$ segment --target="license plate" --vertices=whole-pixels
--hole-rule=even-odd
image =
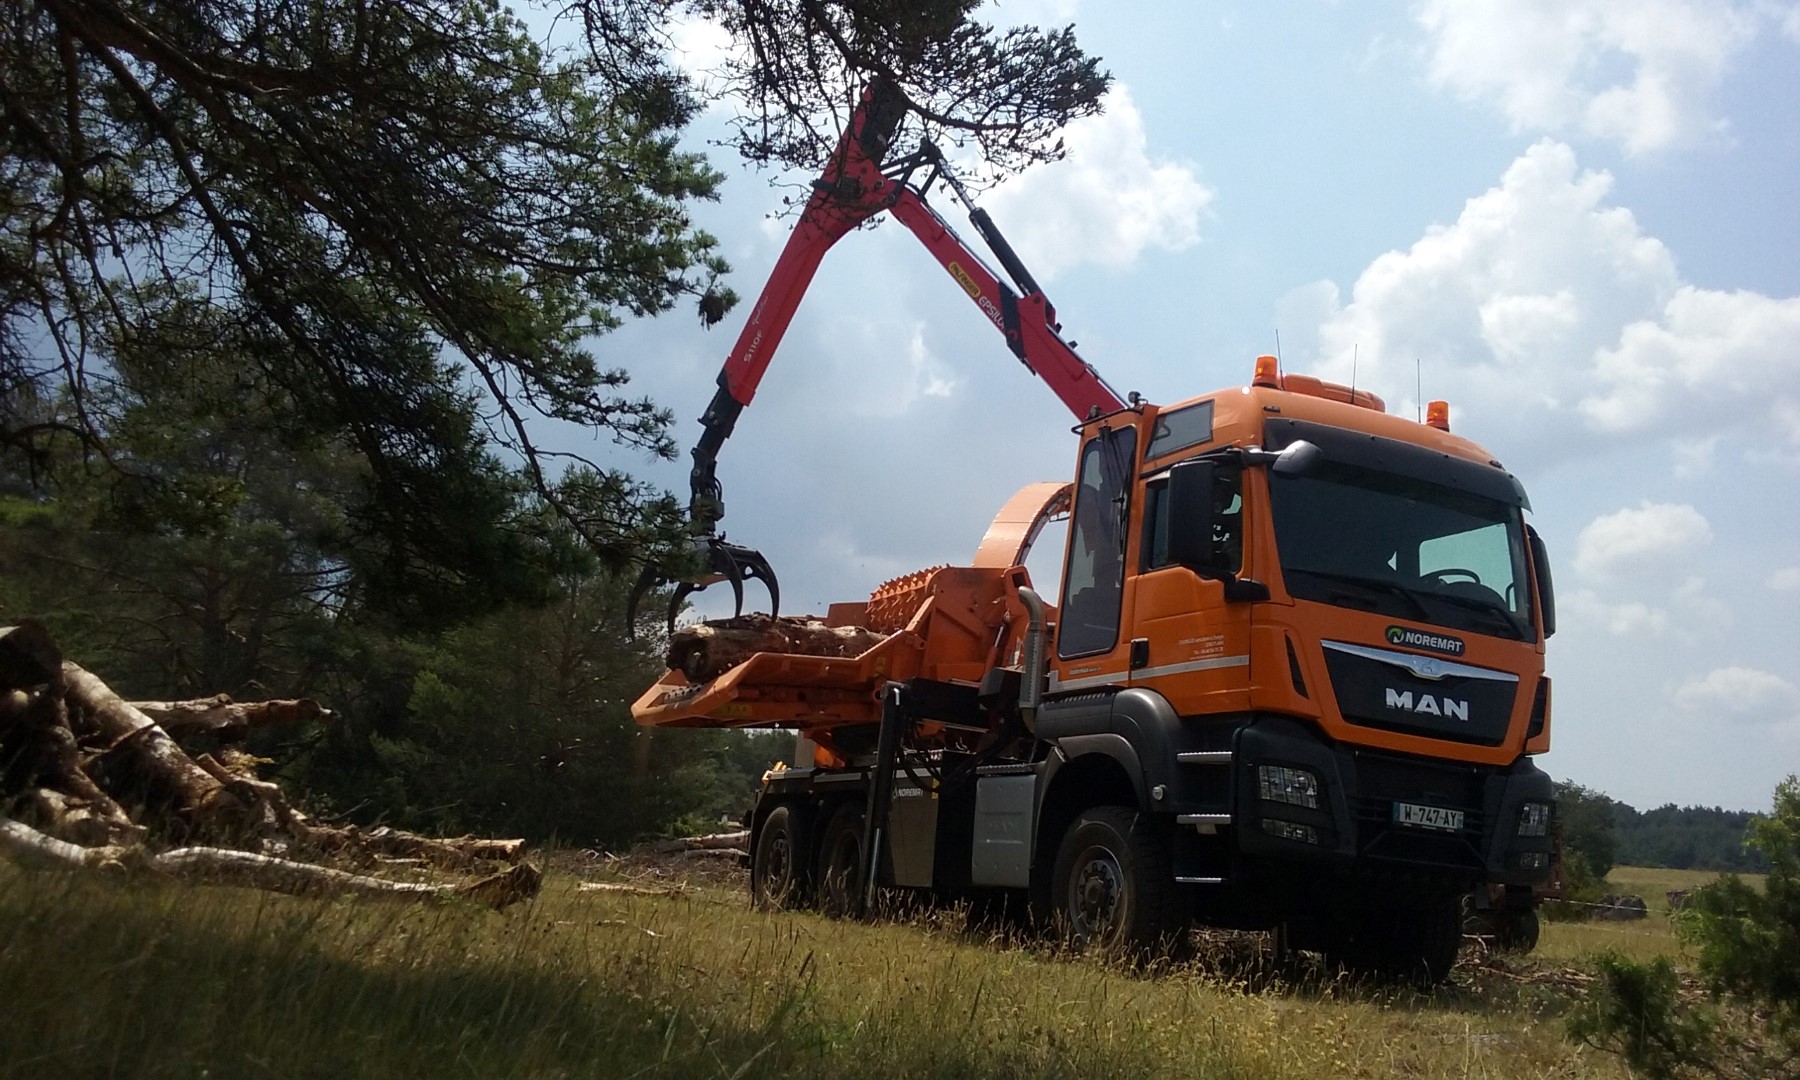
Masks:
[[[1464,811],[1440,807],[1400,802],[1393,804],[1393,817],[1397,823],[1424,828],[1454,832],[1461,830],[1464,818]]]

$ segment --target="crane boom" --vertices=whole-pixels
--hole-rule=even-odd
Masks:
[[[972,222],[1014,281],[1004,282],[923,198],[933,179],[944,176],[959,199],[969,202],[940,151],[928,142],[918,152],[884,167],[883,157],[908,105],[898,88],[882,79],[870,85],[806,204],[718,375],[716,392],[701,418],[702,434],[692,453],[689,511],[704,572],[678,582],[670,610],[670,621],[687,595],[719,580],[730,583],[741,612],[743,579],[760,579],[770,592],[772,615],[779,606],[779,587],[766,558],[753,549],[727,543],[716,530],[725,510],[716,470],[717,455],[745,406],[749,405],[825,254],[852,229],[885,212],[907,227],[1002,335],[1009,349],[1027,369],[1044,381],[1079,421],[1125,408],[1126,404],[1060,335],[1053,306],[985,212],[970,205]],[[631,613],[644,593],[666,578],[649,566],[632,594]],[[929,169],[925,183],[915,186],[911,176],[921,168]]]

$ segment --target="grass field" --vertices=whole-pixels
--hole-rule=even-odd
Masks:
[[[742,891],[714,885],[669,898],[578,892],[576,877],[553,871],[539,900],[501,915],[469,907],[301,900],[229,889],[122,883],[0,869],[0,1077],[705,1077],[804,1076],[1623,1077],[1617,1060],[1565,1041],[1560,1019],[1574,992],[1553,972],[1603,947],[1641,956],[1677,950],[1665,918],[1630,924],[1546,926],[1538,955],[1501,961],[1467,958],[1449,985],[1429,994],[1348,986],[1302,968],[1271,977],[1244,961],[1256,939],[1228,941],[1191,964],[1146,975],[964,936],[949,913],[871,925],[749,911]],[[1662,908],[1663,871],[1618,871],[1612,880]]]

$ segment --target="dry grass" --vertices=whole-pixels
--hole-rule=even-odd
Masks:
[[[1639,895],[1645,900],[1649,913],[1645,919],[1627,922],[1544,923],[1544,932],[1535,955],[1549,962],[1574,962],[1598,952],[1612,952],[1639,962],[1660,955],[1683,956],[1683,951],[1670,922],[1667,895],[1670,890],[1695,888],[1719,879],[1718,872],[1656,868],[1614,867],[1606,877],[1607,892]],[[1744,879],[1760,889],[1764,875],[1741,875]]]
[[[705,884],[678,898],[577,892],[574,876],[553,872],[539,901],[502,916],[463,907],[305,901],[228,889],[117,887],[101,880],[0,871],[0,975],[10,1001],[0,1013],[0,1076],[704,1077],[809,1076],[1602,1077],[1624,1076],[1616,1061],[1566,1042],[1559,1019],[1571,987],[1542,961],[1499,960],[1460,968],[1452,984],[1430,995],[1349,987],[1304,969],[1263,973],[1240,942],[1183,967],[1146,975],[963,936],[945,913],[871,925],[749,912],[741,891]],[[1583,927],[1547,927],[1546,946],[1563,951]]]

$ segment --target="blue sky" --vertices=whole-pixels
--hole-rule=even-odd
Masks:
[[[1069,159],[1013,179],[983,199],[1055,301],[1067,332],[1114,386],[1164,402],[1247,381],[1254,356],[1280,345],[1288,369],[1356,381],[1410,415],[1416,369],[1426,397],[1450,399],[1454,429],[1487,446],[1527,483],[1557,571],[1562,628],[1549,647],[1557,700],[1549,770],[1645,808],[1670,802],[1766,809],[1775,783],[1800,767],[1800,119],[1800,5],[1744,0],[1477,0],[1399,4],[1010,0],[989,9],[999,21],[1073,23],[1118,81],[1106,113],[1069,131]],[[731,539],[764,549],[780,574],[789,613],[862,597],[888,576],[969,557],[994,510],[1019,485],[1070,474],[1074,444],[1063,408],[1011,358],[989,325],[903,229],[887,226],[847,238],[827,260],[760,392],[721,457]],[[631,325],[595,344],[602,361],[629,369],[636,388],[675,410],[689,446],[718,368],[787,232],[777,189],[714,152],[732,179],[699,217],[721,240],[746,303],[711,333],[681,315]],[[593,451],[682,492],[686,469]],[[701,69],[713,38],[698,26],[678,38]],[[696,147],[720,121],[696,124]]]

